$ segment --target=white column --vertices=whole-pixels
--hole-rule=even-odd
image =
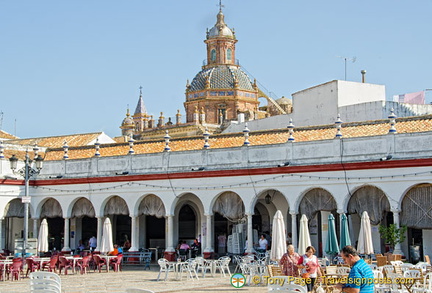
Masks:
[[[64,248],[63,246],[62,251],[71,251],[69,241],[70,243],[70,231],[69,226],[70,228],[69,221],[70,218],[64,218]]]
[[[4,243],[3,240],[3,218],[0,218],[0,252],[3,252]]]
[[[139,224],[137,220],[139,218],[135,216],[131,216],[131,246],[129,250],[130,251],[137,251],[139,250],[138,246],[139,246],[138,242],[139,238]]]
[[[204,216],[206,216],[206,238],[206,246],[204,251],[207,252],[213,252],[214,250],[212,244],[212,238],[213,240],[212,233],[212,215],[208,214]]]
[[[101,247],[102,230],[103,226],[103,220],[102,222],[103,217],[97,217],[97,246],[95,250],[98,251],[100,251]]]
[[[36,218],[31,219],[33,220],[33,238],[38,238],[38,219]]]
[[[173,228],[174,224],[173,220],[174,216],[172,215],[167,215],[166,219],[167,221],[166,228],[166,237],[167,241],[166,245],[167,247],[166,251],[169,252],[175,252],[175,250],[173,240],[174,233]]]
[[[253,253],[253,235],[252,216],[253,216],[251,213],[247,213],[247,246],[246,253],[251,254]]]
[[[294,246],[294,250],[297,251],[298,240],[297,231],[297,213],[293,211],[290,211],[291,216],[291,220],[292,240],[292,245]]]
[[[394,223],[398,229],[400,228],[400,224],[399,215],[400,211],[396,209],[392,210],[391,210],[393,214],[393,219]],[[393,253],[396,254],[402,254],[401,245],[400,243],[395,244],[395,245]]]

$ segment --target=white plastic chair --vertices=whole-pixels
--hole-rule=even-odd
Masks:
[[[374,286],[375,290],[375,292],[383,292],[390,291],[391,286],[384,284],[380,284],[380,282],[376,282]],[[376,280],[383,280],[383,274],[380,270],[376,269],[377,270],[373,270],[374,278]]]
[[[163,271],[165,273],[165,277],[164,280],[166,280],[169,272],[173,272],[175,271],[175,267],[174,264],[170,264],[167,259],[162,258],[158,260],[158,263],[160,267],[160,270],[157,279],[158,282],[160,277],[160,276]]]
[[[39,272],[32,272],[29,277],[30,277],[30,293],[61,293],[61,280],[59,276],[55,273],[51,272],[37,271]]]
[[[153,291],[145,289],[131,288],[127,288],[126,291],[126,293],[156,293]]]
[[[432,273],[425,274],[422,286],[418,288],[414,288],[414,290],[413,291],[417,293],[428,293],[432,292]]]
[[[405,278],[420,278],[421,276],[421,272],[418,270],[407,270],[403,272],[404,279]]]
[[[197,274],[200,270],[202,273],[202,275],[204,278],[207,271],[208,270],[211,274],[212,272],[212,267],[210,262],[206,262],[204,258],[202,257],[196,257],[195,259],[197,266],[196,265],[196,270]]]
[[[307,289],[305,286],[301,286],[296,284],[285,284],[282,286],[268,286],[268,292],[276,291],[279,292],[300,293],[307,293]]]
[[[402,271],[403,272],[404,272],[413,268],[414,268],[414,265],[410,263],[404,263],[400,265],[400,267]]]

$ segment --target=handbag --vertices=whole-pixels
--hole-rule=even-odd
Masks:
[[[302,276],[302,278],[306,279],[310,278],[310,274],[308,273],[303,273]]]

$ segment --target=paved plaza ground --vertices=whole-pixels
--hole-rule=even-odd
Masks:
[[[167,281],[156,281],[159,271],[159,266],[153,264],[150,271],[140,266],[124,266],[123,271],[117,273],[112,271],[108,272],[104,271],[101,273],[91,271],[85,275],[75,274],[61,275],[62,285],[62,292],[67,293],[80,293],[89,292],[102,293],[111,292],[124,293],[127,288],[134,288],[149,289],[155,292],[252,292],[267,292],[267,288],[263,286],[247,286],[237,289],[230,284],[230,276],[223,277],[218,273],[213,277],[209,276],[192,281],[183,276],[182,280],[175,280],[173,272],[169,274]],[[24,278],[18,281],[8,281],[0,282],[0,293],[30,293],[29,278]]]

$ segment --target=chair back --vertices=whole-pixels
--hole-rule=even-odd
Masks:
[[[403,274],[404,278],[420,278],[421,276],[421,272],[418,270],[405,270]]]
[[[429,255],[424,255],[425,262],[429,264],[430,266],[431,264]]]
[[[271,265],[267,265],[268,272],[270,277],[278,276],[282,276],[283,275],[282,272],[282,268],[279,266]]]
[[[400,267],[402,271],[403,272],[404,272],[413,268],[414,268],[414,265],[410,263],[404,263],[400,265]]]
[[[377,264],[378,267],[385,266],[387,263],[387,257],[385,256],[376,256]]]
[[[371,269],[372,270],[377,270],[378,268],[379,267],[375,264],[369,264],[369,266]]]
[[[162,258],[158,260],[158,263],[161,269],[163,270],[167,269],[167,265],[168,261],[164,258]]]
[[[32,272],[30,275],[30,292],[33,293],[44,293],[48,292],[57,293],[61,293],[61,280],[60,278],[57,274],[49,272],[39,271],[37,272]]]

